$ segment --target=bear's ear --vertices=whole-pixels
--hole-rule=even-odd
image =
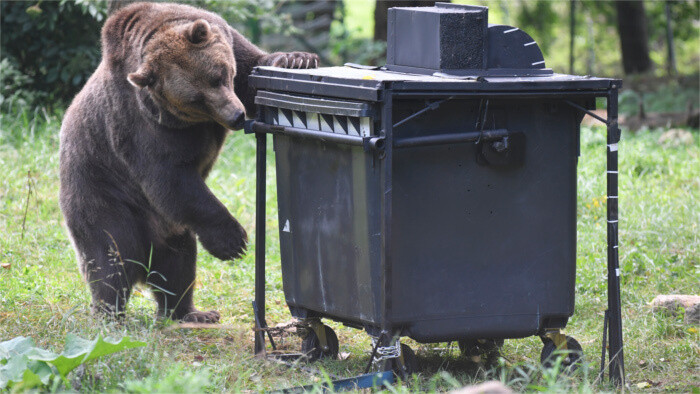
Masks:
[[[211,32],[211,29],[209,24],[206,20],[198,19],[193,24],[185,33],[186,38],[193,44],[199,44],[208,40]]]
[[[127,78],[129,83],[138,88],[142,88],[152,86],[155,81],[155,77],[153,72],[151,68],[147,65],[142,65],[136,72],[128,74]]]

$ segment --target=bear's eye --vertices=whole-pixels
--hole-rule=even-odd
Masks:
[[[226,69],[224,69],[219,76],[215,77],[211,79],[210,83],[212,87],[218,87],[227,85],[228,77],[228,73]]]

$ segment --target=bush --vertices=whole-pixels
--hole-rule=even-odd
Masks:
[[[3,62],[3,97],[24,97],[26,104],[65,104],[76,94],[95,69],[100,60],[100,28],[106,16],[106,2],[79,0],[74,1],[62,0],[56,1],[34,3],[28,2],[0,2],[0,13],[2,17],[0,28],[0,52]],[[35,93],[20,92],[21,89],[47,93],[35,95],[32,100],[25,100]],[[5,72],[5,65],[11,65],[13,71]],[[41,99],[42,103],[31,102]],[[13,84],[5,85],[11,79]]]
[[[46,93],[32,90],[33,78],[21,72],[13,58],[5,57],[0,62],[0,86],[3,88],[0,91],[0,111],[9,112],[37,106],[46,99]]]

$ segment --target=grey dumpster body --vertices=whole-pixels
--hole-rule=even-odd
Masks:
[[[259,67],[249,80],[257,90],[258,118],[247,127],[260,138],[272,133],[276,164],[278,215],[284,294],[293,316],[303,319],[329,318],[365,330],[375,338],[384,334],[407,336],[423,343],[486,338],[514,338],[545,334],[549,330],[564,328],[574,312],[576,260],[576,171],[579,154],[579,127],[584,111],[595,108],[596,97],[615,98],[614,121],[619,80],[556,74],[545,67],[540,50],[526,33],[508,26],[486,25],[484,7],[439,6],[428,8],[391,9],[388,65],[380,69],[353,65],[304,70]],[[427,61],[416,54],[431,43],[400,44],[416,15],[435,22],[435,39],[445,41]],[[452,51],[471,58],[468,62],[454,62],[454,56],[441,56],[451,48],[444,30],[459,22],[481,35],[478,51]],[[465,12],[455,22],[450,20],[451,9]],[[615,123],[611,141],[620,139]]]

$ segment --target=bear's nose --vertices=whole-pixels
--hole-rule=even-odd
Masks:
[[[245,118],[245,114],[243,111],[237,110],[238,111],[234,111],[233,115],[227,120],[227,124],[230,129],[233,130],[237,130],[242,129],[244,124]]]

